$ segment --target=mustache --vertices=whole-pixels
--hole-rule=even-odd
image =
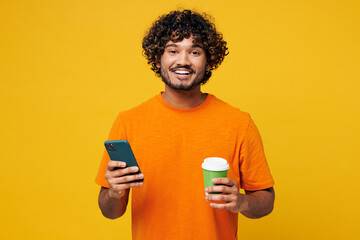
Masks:
[[[189,70],[193,75],[195,72],[196,71],[189,66],[176,66],[178,67],[173,67],[168,70],[173,71],[175,71],[179,69],[186,69]]]

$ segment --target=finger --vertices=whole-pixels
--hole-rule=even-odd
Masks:
[[[215,184],[221,184],[225,185],[230,186],[230,187],[236,185],[237,187],[237,183],[233,180],[228,178],[215,178],[211,180],[213,181],[212,182]]]
[[[117,185],[113,187],[113,190],[117,192],[120,192],[124,190],[132,188],[139,187],[143,185],[143,182],[135,182],[131,183],[128,183]]]
[[[237,199],[235,195],[231,195],[217,194],[210,194],[208,195],[207,195],[205,199],[208,201],[213,201],[230,202],[235,202]]]
[[[115,172],[114,170],[114,176],[120,177],[126,175],[134,173],[137,173],[139,170],[139,168],[135,166],[134,167],[130,167],[119,169],[118,168]]]
[[[114,170],[109,172],[108,175],[109,175],[114,178],[120,177],[126,175],[133,173],[137,173],[139,171],[138,167],[126,167],[128,168],[123,168]]]
[[[229,194],[238,192],[237,188],[231,187],[224,185],[219,185],[215,186],[209,187],[205,189],[205,192],[210,193],[214,192],[218,193],[221,192],[219,193]]]
[[[217,203],[210,203],[210,206],[217,209],[231,210],[231,211],[235,209],[235,207],[236,207],[234,203],[227,203],[223,204]]]
[[[121,161],[114,161],[112,160],[108,162],[107,168],[109,171],[113,171],[114,169],[115,168],[120,167],[118,168],[122,168],[126,167],[126,163]]]
[[[119,178],[119,177],[133,173],[136,173],[140,170],[139,169],[138,167],[126,167],[128,168],[116,169],[118,170],[107,171],[105,175],[105,179],[109,181],[115,178]]]
[[[138,180],[144,179],[144,175],[142,174],[137,174],[135,175],[129,175],[121,177],[115,178],[114,177],[111,181],[112,184],[120,184],[127,183]]]

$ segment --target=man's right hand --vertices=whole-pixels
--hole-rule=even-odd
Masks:
[[[142,186],[144,182],[131,182],[133,181],[143,179],[144,177],[142,173],[140,174],[128,175],[126,174],[135,173],[139,171],[138,167],[126,167],[126,163],[121,161],[109,161],[107,167],[105,177],[109,184],[109,197],[119,199],[123,197],[130,188]]]

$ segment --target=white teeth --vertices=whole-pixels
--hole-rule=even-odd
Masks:
[[[174,72],[178,74],[183,74],[187,75],[191,73],[188,71],[184,71],[178,70]]]

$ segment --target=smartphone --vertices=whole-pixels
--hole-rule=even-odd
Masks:
[[[131,167],[136,166],[139,168],[139,172],[127,174],[128,175],[133,175],[141,173],[140,168],[136,160],[130,145],[127,140],[112,140],[110,141],[105,141],[104,145],[106,149],[111,160],[116,161],[121,161],[126,162],[126,167]],[[143,182],[143,179],[138,179],[140,180],[130,181],[133,182]]]

